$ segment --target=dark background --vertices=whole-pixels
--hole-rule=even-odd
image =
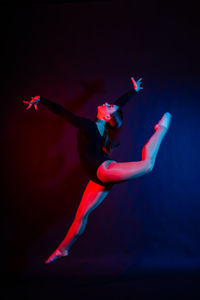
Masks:
[[[152,1],[133,2],[111,1],[77,1],[39,2],[1,4],[1,57],[2,83],[1,114],[2,206],[3,210],[1,260],[7,298],[17,296],[26,299],[50,299],[55,297],[93,299],[135,299],[185,297],[199,296],[200,245],[199,238],[200,234],[199,149],[199,114],[200,110],[199,83],[199,12],[195,3]],[[172,122],[169,130],[161,145],[154,169],[150,174],[125,183],[115,185],[106,199],[90,216],[85,232],[72,247],[69,256],[49,265],[43,263],[64,237],[72,221],[85,187],[89,179],[80,164],[76,147],[76,129],[40,105],[37,111],[32,110],[26,111],[22,99],[27,96],[42,95],[64,106],[78,115],[94,119],[97,111],[96,107],[106,101],[111,103],[131,87],[130,76],[143,79],[144,89],[129,102],[124,110],[124,123],[118,135],[121,145],[114,152],[112,158],[118,161],[132,161],[141,160],[141,150],[154,131],[153,127],[167,110],[172,114]]]

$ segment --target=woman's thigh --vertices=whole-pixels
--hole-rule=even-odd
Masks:
[[[82,218],[88,216],[91,211],[101,204],[101,203],[105,198],[108,194],[112,187],[112,185],[111,185],[108,187],[103,186],[96,183],[91,180],[90,180],[87,185],[84,192],[79,206],[76,214],[76,218]]]
[[[97,176],[101,182],[114,184],[123,182],[149,173],[151,170],[148,161],[143,160],[139,161],[129,162],[119,162],[108,160],[101,164],[97,170]]]
[[[107,160],[105,161],[98,167],[96,175],[97,175],[98,179],[102,181],[102,182],[107,182],[104,180],[105,181],[101,180],[104,179],[105,176],[104,175],[107,169],[109,169],[109,166],[112,166],[113,162],[114,164],[117,163],[116,161],[112,160]]]

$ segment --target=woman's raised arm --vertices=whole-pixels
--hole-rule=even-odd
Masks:
[[[88,124],[88,119],[86,118],[77,116],[60,105],[41,96],[34,96],[36,97],[31,97],[31,99],[27,101],[23,101],[24,103],[29,104],[27,108],[28,109],[30,109],[33,104],[36,111],[37,109],[38,103],[40,103],[44,105],[51,111],[54,113],[59,115],[67,121],[72,125],[77,128],[81,128],[86,127],[84,126]]]
[[[137,81],[135,81],[133,77],[131,77],[132,85],[133,83],[133,88],[131,89],[126,93],[118,98],[113,104],[117,105],[121,108],[131,99],[133,95],[140,91],[140,90],[144,88],[140,86],[142,85],[141,84],[142,78],[141,78]]]

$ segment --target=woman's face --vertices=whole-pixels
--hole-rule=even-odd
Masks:
[[[112,104],[110,104],[106,102],[102,105],[97,107],[98,111],[101,115],[107,117],[105,116],[109,116],[113,113],[118,110],[119,106]]]

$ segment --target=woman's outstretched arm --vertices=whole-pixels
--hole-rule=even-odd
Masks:
[[[133,95],[134,95],[138,92],[140,91],[138,90],[144,89],[140,86],[141,84],[141,82],[142,78],[141,78],[137,81],[136,82],[132,76],[131,78],[133,86],[133,88],[131,89],[126,93],[118,98],[114,103],[116,105],[120,107],[121,108],[128,102],[129,102]]]
[[[40,97],[40,100],[41,104],[45,105],[49,110],[59,115],[67,121],[72,125],[77,128],[81,128],[84,126],[88,119],[76,115],[65,108],[59,104],[58,104],[43,97]]]
[[[77,128],[84,128],[86,124],[87,125],[89,120],[86,118],[77,116],[73,113],[69,111],[62,106],[41,96],[34,96],[36,97],[31,97],[31,100],[22,102],[26,103],[30,105],[26,108],[29,109],[33,104],[34,106],[34,107],[37,111],[37,107],[38,103],[40,103],[44,105],[52,112],[59,115],[67,121],[72,125]]]

